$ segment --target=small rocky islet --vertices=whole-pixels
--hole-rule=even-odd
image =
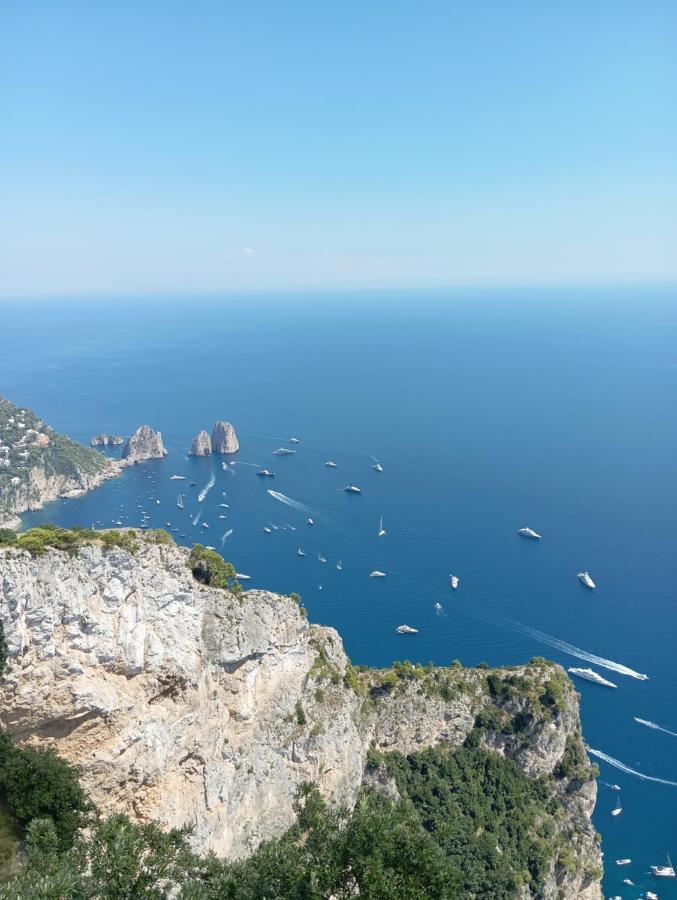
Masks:
[[[217,420],[213,428],[211,436],[206,430],[201,430],[192,441],[190,452],[190,456],[208,456],[214,454],[226,455],[238,452],[240,448],[239,442],[233,424],[224,420]]]

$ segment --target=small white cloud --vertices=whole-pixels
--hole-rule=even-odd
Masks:
[[[253,248],[249,247],[244,247],[241,252],[241,255],[246,258],[251,259],[255,258],[255,252]]]

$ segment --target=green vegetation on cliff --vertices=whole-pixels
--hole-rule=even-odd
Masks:
[[[0,518],[28,509],[27,500],[32,504],[41,502],[38,487],[31,481],[35,470],[44,478],[62,477],[67,483],[67,489],[86,488],[88,480],[102,475],[110,464],[100,453],[77,443],[47,426],[30,409],[18,407],[0,396]]]

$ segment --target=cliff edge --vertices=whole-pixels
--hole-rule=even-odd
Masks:
[[[561,668],[543,660],[498,670],[426,667],[403,664],[387,670],[358,669],[350,664],[337,631],[309,623],[296,599],[260,590],[234,592],[200,583],[192,572],[203,573],[187,550],[174,545],[165,533],[137,535],[127,549],[94,539],[69,553],[50,549],[36,555],[15,547],[0,548],[0,615],[7,647],[7,664],[0,690],[0,722],[19,742],[53,746],[62,757],[81,766],[83,785],[102,812],[122,811],[138,821],[156,820],[166,826],[194,825],[194,846],[226,857],[247,857],[262,841],[281,835],[295,821],[294,799],[301,783],[314,782],[329,802],[352,805],[365,782],[397,797],[397,787],[380,761],[395,753],[415,754],[427,747],[476,745],[511,761],[541,786],[551,854],[547,878],[538,896],[600,898],[601,855],[590,820],[597,788],[582,743],[576,691]],[[522,896],[534,896],[525,885]]]

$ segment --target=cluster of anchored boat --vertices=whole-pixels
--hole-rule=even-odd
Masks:
[[[676,874],[668,853],[666,865],[652,865],[650,868],[650,874],[658,878],[675,878]],[[632,860],[628,858],[616,859],[616,866],[623,867],[631,864]],[[645,900],[659,900],[658,896],[655,892],[647,890],[644,894]],[[623,884],[630,886],[634,886],[634,882],[628,877],[623,879]],[[609,899],[611,900],[622,900],[621,896],[617,895]]]

